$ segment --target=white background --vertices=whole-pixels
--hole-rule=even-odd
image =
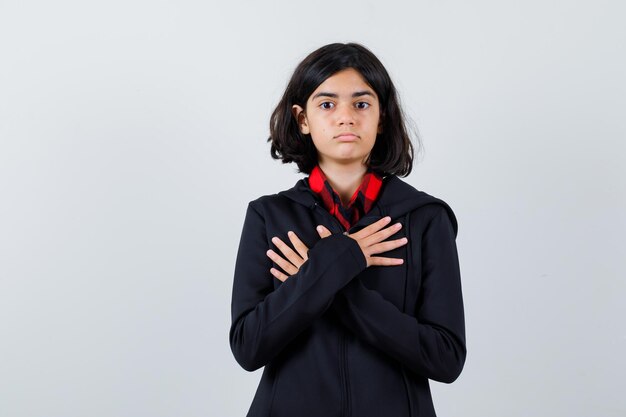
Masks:
[[[432,384],[439,416],[518,416],[609,417],[626,415],[623,376],[626,371],[625,243],[626,223],[626,81],[626,8],[621,1],[292,1],[215,3],[208,1],[94,1],[0,1],[0,417],[244,416],[249,406],[261,373],[247,373],[236,364],[228,344],[231,285],[237,247],[247,201],[291,187],[301,176],[294,167],[269,158],[268,119],[298,61],[325,43],[356,41],[368,46],[386,65],[424,142],[424,150],[407,182],[450,203],[459,220],[458,244],[466,309],[468,356],[464,372],[453,385]]]

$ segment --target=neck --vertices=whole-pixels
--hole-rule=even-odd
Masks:
[[[342,204],[347,205],[350,199],[361,183],[368,167],[364,165],[349,165],[327,164],[320,161],[319,166],[326,176],[329,183],[338,194],[342,202]]]

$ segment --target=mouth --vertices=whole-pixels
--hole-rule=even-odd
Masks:
[[[349,142],[358,140],[359,136],[353,133],[348,132],[337,135],[333,138],[337,140],[338,141],[345,142]]]

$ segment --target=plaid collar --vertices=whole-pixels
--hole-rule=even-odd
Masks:
[[[342,205],[340,197],[332,187],[320,167],[317,164],[313,169],[308,179],[309,186],[321,199],[325,207],[329,213],[337,218],[346,231],[353,225],[356,224],[361,217],[369,212],[378,196],[382,186],[382,178],[380,175],[368,168],[360,185],[352,196],[347,206]]]

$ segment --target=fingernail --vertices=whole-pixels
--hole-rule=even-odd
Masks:
[[[272,237],[271,241],[275,243],[277,242],[278,238],[276,237]]]
[[[292,231],[288,231],[287,235],[288,234],[290,236],[294,235],[294,232]]]

